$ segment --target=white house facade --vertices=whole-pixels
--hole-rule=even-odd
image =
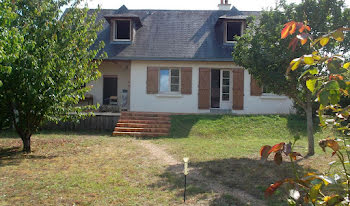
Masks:
[[[120,105],[123,100],[123,108],[128,111],[147,112],[190,113],[215,113],[252,114],[286,114],[292,112],[292,102],[288,97],[265,93],[246,70],[234,64],[231,54],[234,47],[234,35],[240,35],[244,32],[245,20],[248,15],[256,15],[256,13],[239,11],[225,2],[219,5],[219,11],[177,11],[155,10],[129,10],[124,6],[117,10],[102,10],[98,17],[105,21],[104,30],[100,32],[99,39],[105,41],[106,45],[104,51],[109,55],[100,66],[101,78],[91,83],[92,87],[90,93],[93,98],[93,103],[102,105],[109,104],[115,99]]]

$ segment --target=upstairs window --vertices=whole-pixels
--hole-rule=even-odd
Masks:
[[[235,42],[235,36],[240,36],[242,35],[243,25],[242,27],[243,23],[242,22],[238,22],[237,21],[233,22],[226,22],[225,31],[226,31],[225,34],[226,38],[225,39],[227,43],[231,43]]]
[[[160,69],[160,74],[159,82],[160,80],[160,85],[159,89],[160,93],[179,92],[180,92],[180,74],[179,69]]]
[[[130,41],[131,39],[131,20],[115,20],[114,23],[114,35],[113,39],[116,41]]]

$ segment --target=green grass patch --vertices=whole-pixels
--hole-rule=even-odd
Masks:
[[[281,179],[294,176],[291,165],[288,158],[284,158],[284,163],[280,166],[276,166],[271,160],[263,164],[259,158],[259,150],[264,145],[273,145],[282,142],[293,142],[295,136],[301,136],[294,149],[304,155],[307,153],[307,144],[306,121],[294,115],[252,115],[244,116],[222,115],[182,115],[180,116],[172,116],[172,125],[171,132],[169,137],[154,139],[150,141],[163,147],[171,154],[180,160],[184,157],[190,157],[190,166],[200,171],[203,175],[209,179],[213,179],[233,189],[237,188],[248,193],[259,199],[264,200],[264,191],[270,184]],[[316,155],[297,162],[297,168],[299,172],[304,173],[309,171],[318,172],[325,171],[328,167],[328,163],[336,158],[330,158],[330,153],[323,153],[318,146],[318,140],[335,134],[330,130],[323,130],[318,127],[316,122],[314,127],[315,133],[315,143]],[[282,188],[273,198],[266,201],[268,205],[284,205],[285,191]],[[228,202],[234,205],[234,201],[229,201],[230,198],[221,197],[215,201],[224,202]]]
[[[299,152],[306,153],[306,148],[307,139],[305,121],[297,116],[292,115],[288,116],[272,115],[243,116],[221,115],[181,115],[179,116],[172,116],[172,124],[170,136],[166,138],[161,138],[153,140],[153,142],[169,146],[167,150],[180,158],[184,156],[189,156],[194,161],[202,161],[234,157],[245,157],[257,154],[262,146],[268,144],[272,145],[281,142],[293,141],[295,135],[301,136],[301,140],[297,143],[296,148]],[[322,131],[315,125],[315,142],[322,138],[332,135],[331,131]],[[317,152],[321,151],[317,146]]]

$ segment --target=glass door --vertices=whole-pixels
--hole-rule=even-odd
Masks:
[[[220,100],[220,108],[223,109],[232,109],[232,72],[229,70],[220,70],[221,72],[221,77]]]

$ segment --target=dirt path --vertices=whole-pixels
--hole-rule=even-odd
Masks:
[[[237,189],[233,189],[221,184],[216,181],[206,178],[201,175],[199,171],[194,169],[195,168],[190,168],[190,174],[189,179],[192,179],[192,182],[204,183],[209,190],[220,195],[226,194],[230,195],[239,201],[247,203],[247,205],[258,206],[265,206],[266,204],[262,201],[241,190]],[[183,172],[183,163],[177,160],[167,153],[163,148],[148,141],[144,140],[137,140],[137,143],[149,151],[153,158],[166,165],[171,167],[170,171],[174,173],[179,174]],[[199,205],[206,205],[205,202],[200,202]]]

